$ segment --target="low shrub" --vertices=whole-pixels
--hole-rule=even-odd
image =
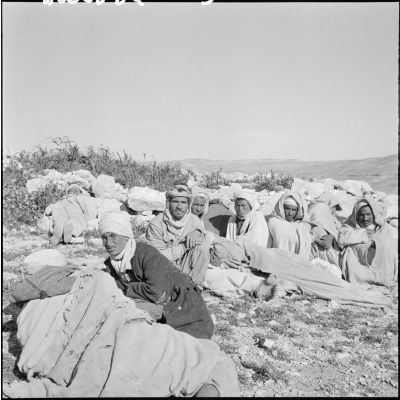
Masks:
[[[33,193],[28,193],[25,187],[4,185],[3,188],[3,223],[7,226],[13,226],[21,223],[29,225],[34,225],[42,216],[47,206],[58,201],[65,195],[65,191],[58,189],[57,185],[49,184],[45,188]]]
[[[7,163],[3,170],[3,220],[6,225],[11,226],[18,223],[35,224],[42,214],[47,206],[61,199],[64,195],[64,191],[58,189],[56,185],[50,184],[40,191],[29,194],[26,189],[26,184],[29,179],[45,174],[45,169],[55,169],[62,173],[82,169],[88,170],[95,178],[101,174],[113,176],[116,182],[127,188],[138,186],[142,187],[146,186],[161,191],[165,191],[173,185],[180,183],[187,183],[190,174],[182,170],[179,163],[171,165],[167,164],[148,163],[135,161],[132,156],[125,152],[121,154],[112,152],[108,147],[101,145],[96,150],[91,145],[84,152],[69,137],[57,137],[50,140],[54,148],[50,149],[41,145],[36,146],[32,152],[24,151],[15,154],[11,157],[7,155]]]
[[[291,188],[294,181],[294,178],[290,176],[282,176],[276,173],[271,170],[271,172],[267,173],[258,174],[254,177],[253,182],[256,192],[259,192],[263,190],[272,191],[276,191],[276,192]]]
[[[203,186],[209,189],[213,189],[217,190],[221,187],[219,186],[229,185],[230,183],[229,181],[222,176],[221,171],[222,173],[222,168],[218,171],[213,171],[210,173],[206,173],[203,177]]]

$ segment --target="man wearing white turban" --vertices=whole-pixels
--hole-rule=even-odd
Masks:
[[[309,223],[307,211],[308,207],[304,198],[300,192],[294,191],[286,190],[278,201],[268,221],[268,225],[270,234],[267,248],[276,248],[283,249],[302,256],[308,259],[310,258],[312,238],[311,229],[311,224]]]
[[[203,191],[198,190],[197,192],[193,194],[193,198],[192,199],[190,209],[191,207],[191,213],[198,216],[201,222],[203,217],[208,212],[209,206],[209,199],[207,193]]]
[[[122,212],[111,212],[103,214],[99,222],[99,230],[105,248],[110,256],[105,263],[107,270],[116,281],[118,286],[126,296],[134,299],[137,307],[146,310],[156,321],[164,322],[176,329],[187,333],[198,338],[211,338],[213,331],[213,323],[208,310],[201,296],[192,280],[180,271],[164,256],[155,248],[144,242],[136,242],[133,236],[129,215]]]
[[[199,218],[191,213],[190,208],[190,202],[192,195],[188,187],[184,185],[178,185],[166,192],[166,207],[163,213],[155,217],[149,224],[146,231],[146,239],[148,243],[156,248],[167,258],[181,271],[186,274],[197,284],[202,285],[209,262],[210,257],[209,254],[210,244],[206,237],[204,227]]]
[[[236,216],[235,214],[229,218],[227,229],[226,238],[235,242],[240,237],[245,237],[259,246],[266,247],[267,245],[269,233],[267,224],[263,215],[259,212],[255,210],[255,203],[249,192],[241,191],[234,194]]]

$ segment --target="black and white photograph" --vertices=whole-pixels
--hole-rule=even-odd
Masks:
[[[1,388],[2,398],[197,397],[398,397],[398,161],[399,139],[399,2],[285,2],[251,1],[42,0],[1,2],[2,278],[2,371]]]

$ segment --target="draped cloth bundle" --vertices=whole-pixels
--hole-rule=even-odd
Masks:
[[[9,397],[171,397],[194,396],[204,383],[213,382],[219,389],[221,396],[239,396],[239,390],[236,371],[232,360],[221,351],[216,343],[206,339],[197,339],[185,333],[177,331],[167,325],[153,323],[147,313],[136,308],[134,301],[124,296],[110,275],[101,270],[89,269],[80,273],[70,291],[64,295],[30,301],[18,317],[18,339],[23,349],[18,364],[19,369],[27,374],[28,382],[20,381],[3,386],[3,393]]]

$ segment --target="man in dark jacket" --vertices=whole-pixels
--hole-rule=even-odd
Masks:
[[[99,231],[102,237],[104,245],[110,256],[105,263],[108,271],[114,278],[125,295],[134,299],[138,308],[145,309],[158,322],[165,323],[176,329],[187,333],[197,338],[211,338],[213,331],[213,323],[209,312],[200,293],[196,289],[196,284],[185,274],[180,271],[164,256],[155,248],[146,243],[137,243],[133,237],[129,216],[125,213],[113,212],[104,215],[99,222]]]

